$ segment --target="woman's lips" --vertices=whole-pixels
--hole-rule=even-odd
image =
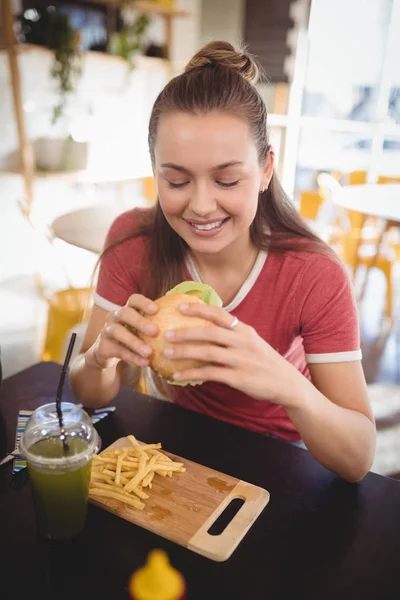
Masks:
[[[199,237],[212,237],[218,234],[223,230],[230,218],[228,217],[218,220],[203,222],[198,221],[196,222],[185,220],[185,221],[189,228],[192,233]]]

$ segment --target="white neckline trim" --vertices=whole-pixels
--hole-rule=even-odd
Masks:
[[[224,309],[229,312],[233,311],[241,303],[251,290],[258,278],[265,264],[268,254],[265,250],[260,250],[252,269],[248,277],[241,287],[234,299],[226,306],[224,306]],[[102,297],[96,292],[94,295],[94,303],[105,310],[110,311],[116,310],[122,307]],[[186,266],[193,281],[202,283],[200,276],[194,264],[193,260],[189,254],[186,255],[185,262]]]
[[[265,264],[268,254],[265,250],[260,250],[252,269],[248,277],[241,287],[234,299],[226,306],[222,307],[227,311],[230,312],[237,308],[251,290],[259,276]],[[202,283],[202,281],[191,256],[188,253],[185,259],[185,263],[190,275],[195,282]]]

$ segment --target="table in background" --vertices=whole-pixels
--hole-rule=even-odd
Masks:
[[[377,238],[373,258],[367,270],[360,295],[360,300],[364,297],[367,284],[369,272],[374,266],[379,253],[384,235],[392,228],[400,228],[400,184],[365,184],[361,185],[353,185],[343,186],[337,189],[333,195],[333,200],[335,204],[347,210],[351,210],[356,211],[366,216],[378,218],[383,220],[384,224]]]
[[[265,488],[271,493],[271,500],[230,559],[223,563],[213,562],[91,505],[84,533],[73,542],[48,544],[36,540],[33,508],[29,485],[18,486],[21,475],[11,476],[11,467],[0,469],[0,594],[3,600],[28,598],[81,600],[86,599],[127,600],[127,582],[131,573],[143,564],[150,549],[161,548],[167,551],[173,564],[184,574],[188,584],[188,600],[266,600],[334,600],[383,600],[399,597],[400,517],[400,486],[398,482],[370,473],[360,484],[348,484],[318,464],[307,451],[265,437],[128,390],[122,390],[113,403],[118,409],[97,425],[104,448],[116,439],[132,432],[144,442],[162,442],[164,449]],[[13,448],[18,409],[31,409],[53,400],[61,367],[53,363],[41,363],[4,381],[0,397],[0,449],[2,453]],[[68,385],[65,391],[65,400],[74,400]]]
[[[400,184],[366,184],[362,185],[341,186],[334,195],[333,200],[336,204],[346,209],[356,211],[369,216],[375,217],[400,225]]]

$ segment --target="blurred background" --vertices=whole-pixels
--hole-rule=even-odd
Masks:
[[[337,250],[350,271],[361,313],[363,363],[381,436],[375,470],[395,477],[400,470],[400,328],[399,324],[400,200],[400,0],[126,0],[53,0],[0,0],[0,345],[4,378],[40,360],[62,361],[71,330],[83,334],[93,291],[91,277],[109,225],[120,212],[136,206],[150,206],[156,195],[147,146],[147,126],[152,104],[167,80],[180,72],[189,58],[206,42],[218,39],[245,44],[260,60],[267,78],[257,86],[267,105],[271,143],[275,149],[278,174],[289,197],[316,232]]]

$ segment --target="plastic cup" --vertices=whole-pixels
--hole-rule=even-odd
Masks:
[[[48,539],[67,539],[75,536],[83,530],[86,518],[92,457],[100,448],[100,440],[90,418],[80,405],[65,402],[61,405],[69,450],[65,452],[60,435],[60,430],[55,403],[47,404],[40,407],[31,415],[25,427],[20,444],[20,451],[26,459],[36,512],[39,535]]]

